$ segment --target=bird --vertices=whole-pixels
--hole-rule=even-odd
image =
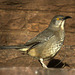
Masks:
[[[40,62],[42,66],[42,67],[47,68],[48,68],[47,65],[44,64],[44,60],[52,59],[58,52],[62,46],[64,41],[65,35],[65,31],[64,27],[66,19],[71,18],[73,18],[69,16],[57,15],[55,16],[54,16],[49,25],[46,29],[33,38],[27,41],[25,44],[21,45],[15,45],[11,46],[13,45],[9,46],[0,46],[0,49],[15,49],[26,52],[26,53],[34,58],[37,58]]]

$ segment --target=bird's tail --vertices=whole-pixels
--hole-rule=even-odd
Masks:
[[[0,46],[0,49],[19,49],[21,47],[17,46]]]
[[[0,46],[0,49],[16,49],[22,51],[27,51],[30,47],[22,45],[13,45],[9,46]]]

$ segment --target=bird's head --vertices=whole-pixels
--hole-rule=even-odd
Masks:
[[[64,28],[64,24],[66,19],[71,18],[70,16],[56,15],[58,16],[53,17],[53,18],[50,24],[50,27],[57,28],[57,30],[60,26],[63,30]]]

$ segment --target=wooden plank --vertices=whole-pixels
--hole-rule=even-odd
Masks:
[[[1,68],[0,71],[0,75],[14,75],[12,74],[17,75],[75,75],[75,69],[49,69],[39,68],[33,67],[35,68],[29,67],[12,67],[8,68]]]

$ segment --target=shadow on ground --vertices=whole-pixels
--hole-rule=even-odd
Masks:
[[[65,68],[63,67],[68,66],[68,67],[70,66],[66,63],[63,63],[62,60],[56,59],[54,59],[50,61],[47,66],[50,68]]]

